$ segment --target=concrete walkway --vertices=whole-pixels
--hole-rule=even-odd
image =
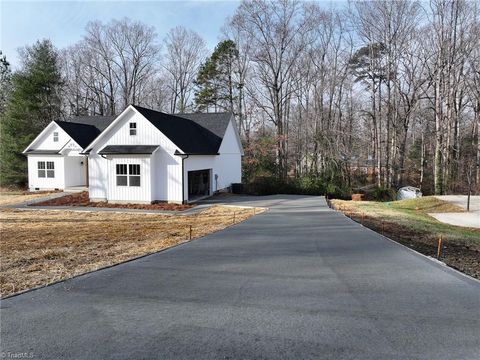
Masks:
[[[244,204],[267,207],[271,210],[224,230],[159,253],[1,301],[1,352],[13,354],[26,353],[37,359],[387,359],[478,359],[480,355],[480,283],[385,238],[365,228],[327,207],[323,198],[300,196],[271,196],[267,197],[239,197],[223,200],[231,204]]]
[[[450,213],[433,213],[429,215],[444,223],[459,226],[465,227],[480,228],[480,196],[471,196],[470,203],[470,212]],[[467,208],[467,195],[444,195],[442,196],[435,196],[438,198],[445,201],[449,202],[462,208],[466,210]]]

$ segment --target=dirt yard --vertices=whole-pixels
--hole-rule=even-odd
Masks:
[[[193,205],[179,204],[160,202],[152,204],[119,204],[104,202],[91,202],[89,198],[88,192],[75,193],[64,196],[61,197],[32,204],[32,206],[74,206],[108,208],[127,208],[132,209],[155,210],[178,211],[185,210],[193,207]]]
[[[0,213],[1,236],[0,243],[0,288],[2,297],[16,293],[26,289],[44,285],[124,261],[132,258],[151,253],[188,241],[190,237],[190,224],[192,228],[192,238],[197,238],[245,220],[254,215],[264,211],[264,209],[252,209],[216,206],[194,215],[163,215],[101,212],[49,211],[2,209]]]
[[[0,191],[0,206],[11,205],[28,201],[47,196],[48,195],[55,192],[48,192],[44,191],[38,192],[31,192],[19,190],[14,190],[2,188]]]
[[[438,248],[438,238],[442,236],[444,248],[441,258],[446,264],[480,280],[480,229],[460,227],[442,223],[427,214],[432,213],[464,212],[462,208],[434,197],[424,197],[417,199],[389,202],[353,201],[332,200],[333,206],[357,222],[396,241],[428,256],[436,257]]]

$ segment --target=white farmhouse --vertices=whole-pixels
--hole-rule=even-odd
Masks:
[[[149,203],[157,201],[165,201],[179,203],[187,203],[212,194],[241,181],[241,158],[243,152],[233,115],[229,113],[183,114],[171,115],[137,106],[131,105],[94,136],[88,144],[79,144],[70,131],[69,141],[78,145],[72,155],[78,160],[77,165],[87,167],[83,172],[87,177],[85,182],[88,186],[90,200],[97,201],[136,203]],[[70,154],[61,149],[52,149],[53,135],[63,122],[54,122],[47,127],[24,152],[29,157],[29,185],[31,189],[65,188],[72,185],[72,181],[60,180],[69,178],[65,158]],[[49,163],[61,159],[53,165],[56,171],[53,177],[48,172]],[[42,172],[44,165],[40,163],[45,161],[45,178]],[[57,153],[45,153],[53,150]]]
[[[86,157],[80,153],[113,121],[115,117],[102,117],[98,116],[92,117],[85,116],[81,117],[75,117],[74,122],[52,121],[30,144],[23,152],[28,158],[28,179],[30,191],[61,189],[76,187],[83,187],[88,185],[88,170]]]

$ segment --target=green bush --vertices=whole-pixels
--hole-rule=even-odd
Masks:
[[[290,179],[286,181],[281,181],[273,177],[258,177],[252,182],[245,184],[244,188],[244,192],[248,194],[257,195],[292,194],[303,195],[326,195],[330,198],[337,198],[346,199],[350,198],[350,190],[345,186],[339,186],[322,178],[318,176],[304,176],[297,179]]]
[[[384,202],[391,201],[395,200],[396,196],[396,191],[392,188],[376,187],[371,191],[367,192],[364,197],[365,200],[376,201],[380,201]]]

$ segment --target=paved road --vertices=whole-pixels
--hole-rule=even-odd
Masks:
[[[480,359],[480,284],[381,237],[327,208],[323,199],[317,197],[275,196],[263,198],[234,198],[231,202],[269,206],[271,210],[242,223],[199,240],[151,256],[2,301],[1,308],[2,352],[30,353],[37,358],[59,359],[309,359]]]
[[[470,203],[470,212],[450,213],[436,213],[428,214],[431,216],[442,222],[453,225],[467,227],[480,228],[480,196],[471,196]],[[467,209],[467,195],[445,195],[441,196],[435,196],[445,201],[447,201],[458,206],[462,208]]]

